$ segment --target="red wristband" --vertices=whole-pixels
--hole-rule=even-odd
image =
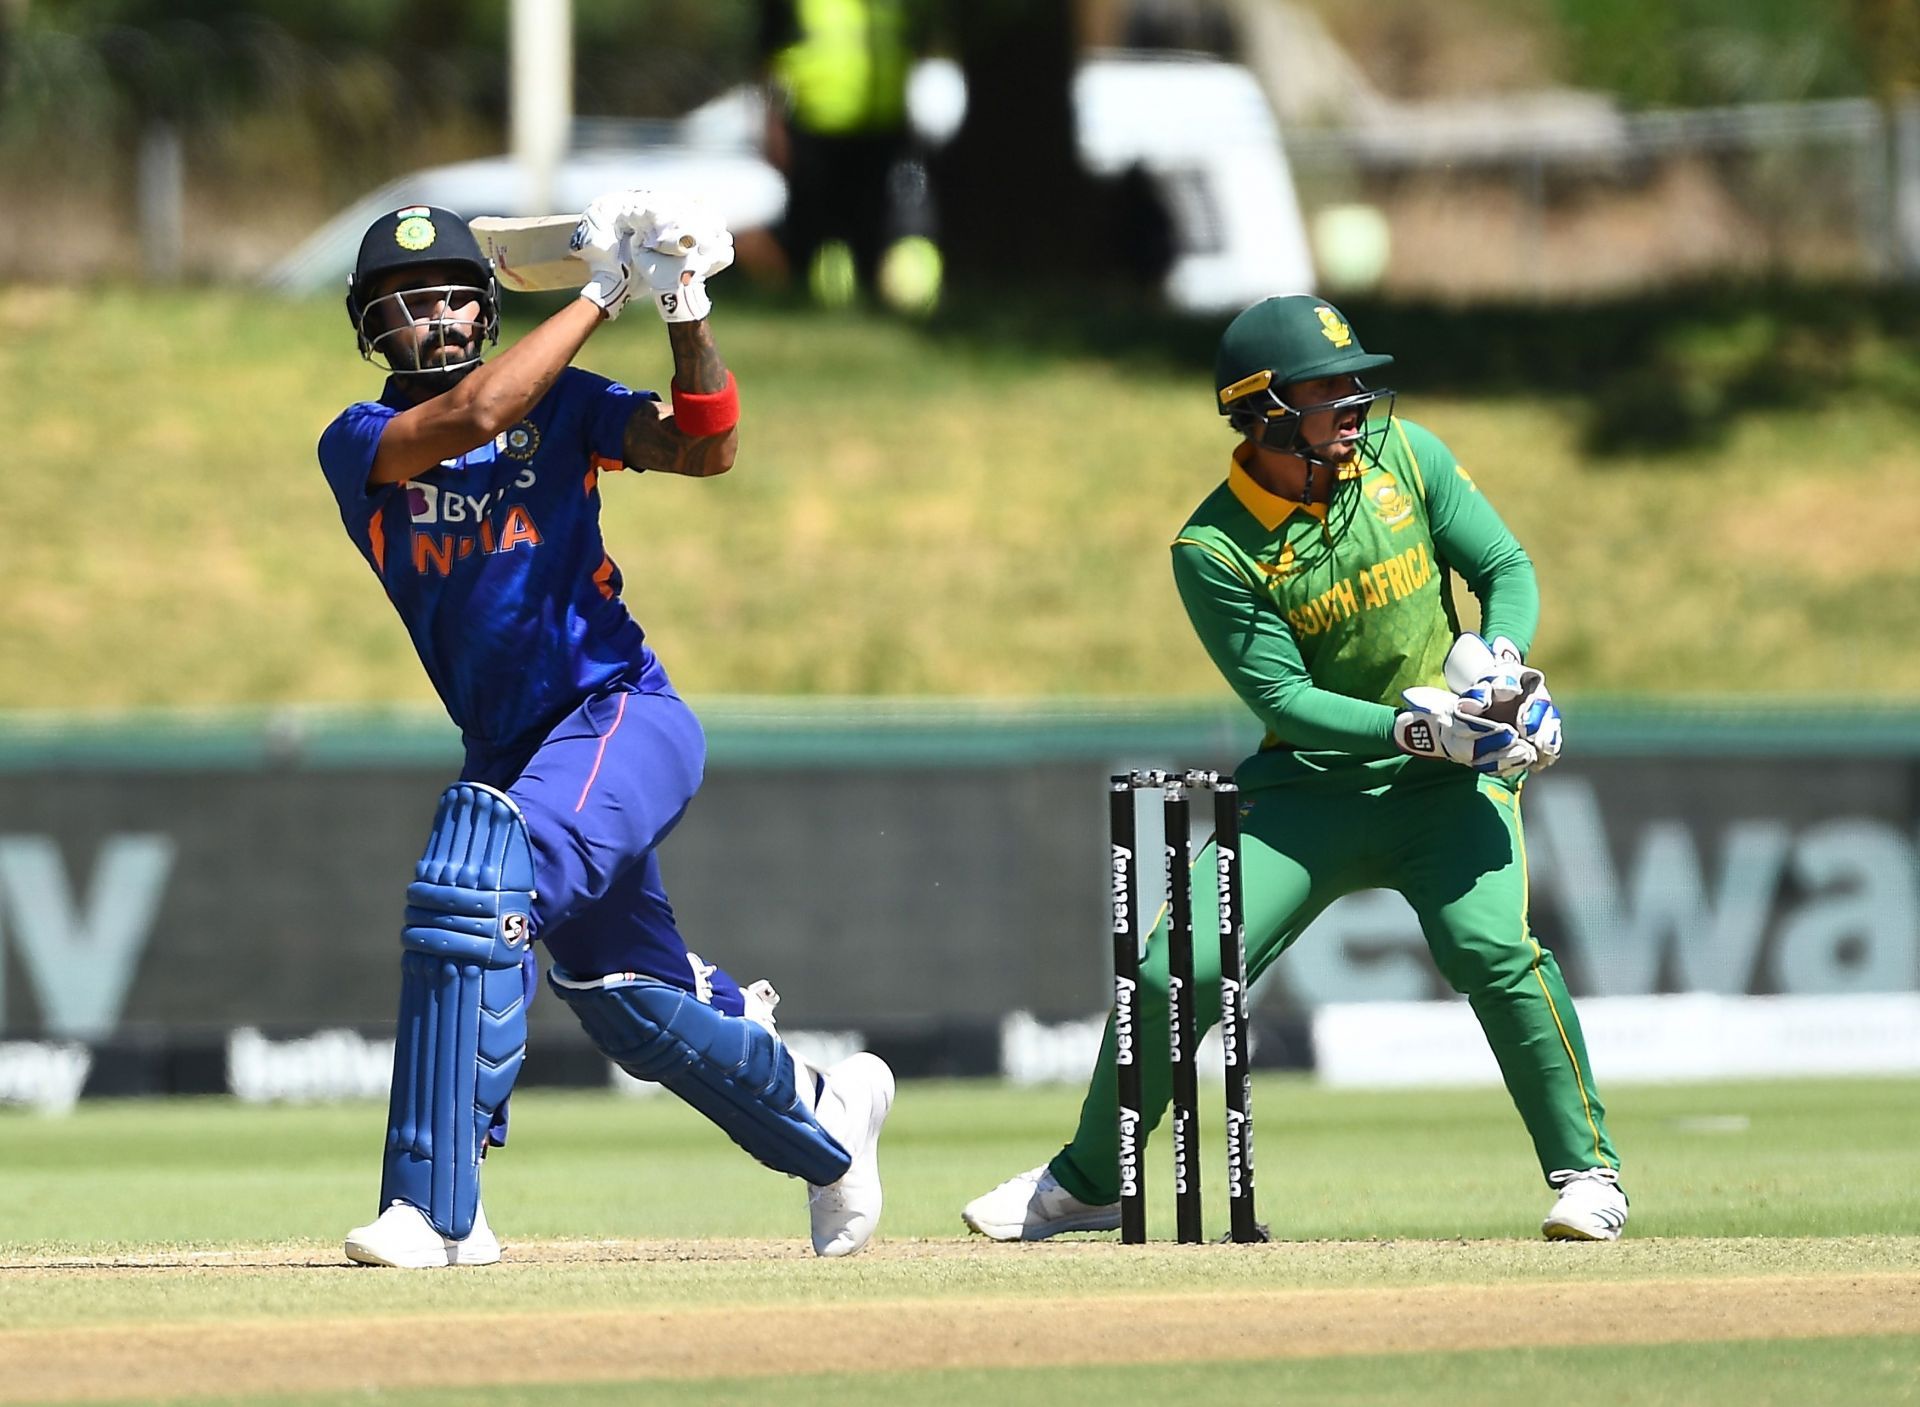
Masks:
[[[676,424],[683,433],[695,438],[704,438],[722,434],[734,428],[739,419],[739,398],[733,372],[728,371],[725,386],[719,391],[711,393],[688,392],[679,386],[676,379],[670,388]]]

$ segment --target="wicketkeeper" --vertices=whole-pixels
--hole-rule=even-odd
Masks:
[[[1557,760],[1563,729],[1540,671],[1524,664],[1539,612],[1533,565],[1462,466],[1432,432],[1393,415],[1393,395],[1361,380],[1393,359],[1366,351],[1335,306],[1307,295],[1269,299],[1243,312],[1224,332],[1216,362],[1217,407],[1240,437],[1225,481],[1200,504],[1172,544],[1173,577],[1194,627],[1215,665],[1266,729],[1260,750],[1240,764],[1246,935],[1250,977],[1262,973],[1334,898],[1366,888],[1397,889],[1415,909],[1439,972],[1471,1002],[1556,1198],[1541,1228],[1552,1239],[1616,1240],[1629,1211],[1577,1017],[1555,959],[1530,934],[1520,796],[1523,774]],[[968,1203],[962,1217],[971,1230],[1005,1241],[1119,1226],[1114,1028],[1110,1022],[1075,1135],[1057,1156]],[[1144,1127],[1157,1126],[1169,1102],[1166,925],[1149,938],[1136,1029],[1144,1043]],[[1197,1028],[1219,1020],[1218,950],[1196,945]],[[1448,587],[1457,573],[1481,605],[1480,632],[1461,633]],[[1196,913],[1214,904],[1215,866],[1210,845],[1192,868]]]
[[[396,1052],[378,1217],[348,1234],[346,1255],[365,1264],[417,1267],[492,1263],[501,1251],[480,1204],[479,1171],[487,1147],[505,1144],[507,1101],[524,1057],[537,939],[549,953],[549,983],[609,1059],[686,1099],[762,1163],[810,1183],[812,1245],[827,1257],[860,1250],[882,1210],[876,1146],[895,1088],[885,1063],[863,1053],[821,1072],[796,1059],[775,1032],[768,984],[741,985],[686,949],[662,883],[657,849],[688,807],[703,775],[705,738],[621,599],[622,575],[602,541],[600,477],[624,469],[711,477],[735,462],[738,393],[709,331],[706,280],[732,263],[732,236],[695,202],[634,190],[596,199],[574,233],[587,280],[578,297],[490,362],[481,354],[498,337],[498,291],[491,266],[460,216],[419,205],[386,214],[365,233],[346,301],[361,351],[391,373],[379,400],[351,405],[322,434],[318,455],[349,535],[393,602],[466,747],[461,778],[445,792],[405,904]],[[674,363],[671,405],[570,365],[590,335],[638,293],[666,320]],[[668,253],[667,230],[698,235],[690,252]]]

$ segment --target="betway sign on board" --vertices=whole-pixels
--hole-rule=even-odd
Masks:
[[[1920,902],[1911,768],[1904,766],[1737,761],[1621,762],[1558,768],[1526,786],[1523,802],[1534,930],[1559,958],[1576,995],[1640,995],[1668,992],[1820,994],[1920,989]],[[1411,911],[1396,894],[1354,896],[1331,907],[1280,964],[1275,977],[1298,1004],[1411,1000],[1445,995]]]
[[[338,1065],[358,1088],[392,1030],[401,899],[437,796],[458,763],[450,738],[401,747],[362,727],[349,747],[273,756],[241,747],[179,751],[23,745],[0,729],[0,1101],[83,1081],[96,1090],[114,1062],[199,1050],[215,1072],[242,1052],[250,1088],[304,1088]],[[879,726],[821,743],[790,727],[751,747],[717,723],[708,785],[664,854],[667,881],[692,944],[744,979],[772,978],[795,1029],[859,1031],[908,1070],[991,1073],[1003,1021],[1029,1012],[1023,1048],[1044,1046],[1036,1032],[1103,1011],[1110,994],[1103,780],[1116,765],[1230,766],[1242,729],[1184,730],[1151,718],[1115,732],[1111,716],[1099,724],[1020,733],[949,720],[906,742]],[[1533,923],[1583,998],[1679,993],[1826,996],[1920,991],[1920,719],[1890,747],[1801,729],[1797,754],[1578,754],[1525,789]],[[1403,900],[1369,893],[1333,905],[1254,994],[1255,1017],[1298,1021],[1327,1004],[1420,1001],[1447,996]],[[536,1004],[535,1042],[586,1047],[564,1010]],[[376,1044],[350,1052],[311,1043],[318,1031],[351,1031]],[[968,954],[929,981],[928,953]],[[155,1077],[115,1088],[190,1087]],[[290,1055],[260,1042],[309,1041]],[[541,1056],[529,1074],[566,1064]]]

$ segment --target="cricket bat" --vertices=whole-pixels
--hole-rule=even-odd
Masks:
[[[522,217],[477,217],[468,223],[484,254],[493,260],[499,284],[510,291],[529,292],[579,289],[586,280],[586,267],[572,251],[569,241],[580,218],[577,214]],[[650,247],[662,253],[681,255],[690,252],[698,242],[695,235],[666,226]]]

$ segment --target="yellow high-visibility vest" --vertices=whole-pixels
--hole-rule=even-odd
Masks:
[[[801,38],[781,51],[773,61],[773,73],[789,93],[796,124],[804,130],[833,136],[896,129],[905,123],[907,78],[911,62],[902,0],[794,0]]]

